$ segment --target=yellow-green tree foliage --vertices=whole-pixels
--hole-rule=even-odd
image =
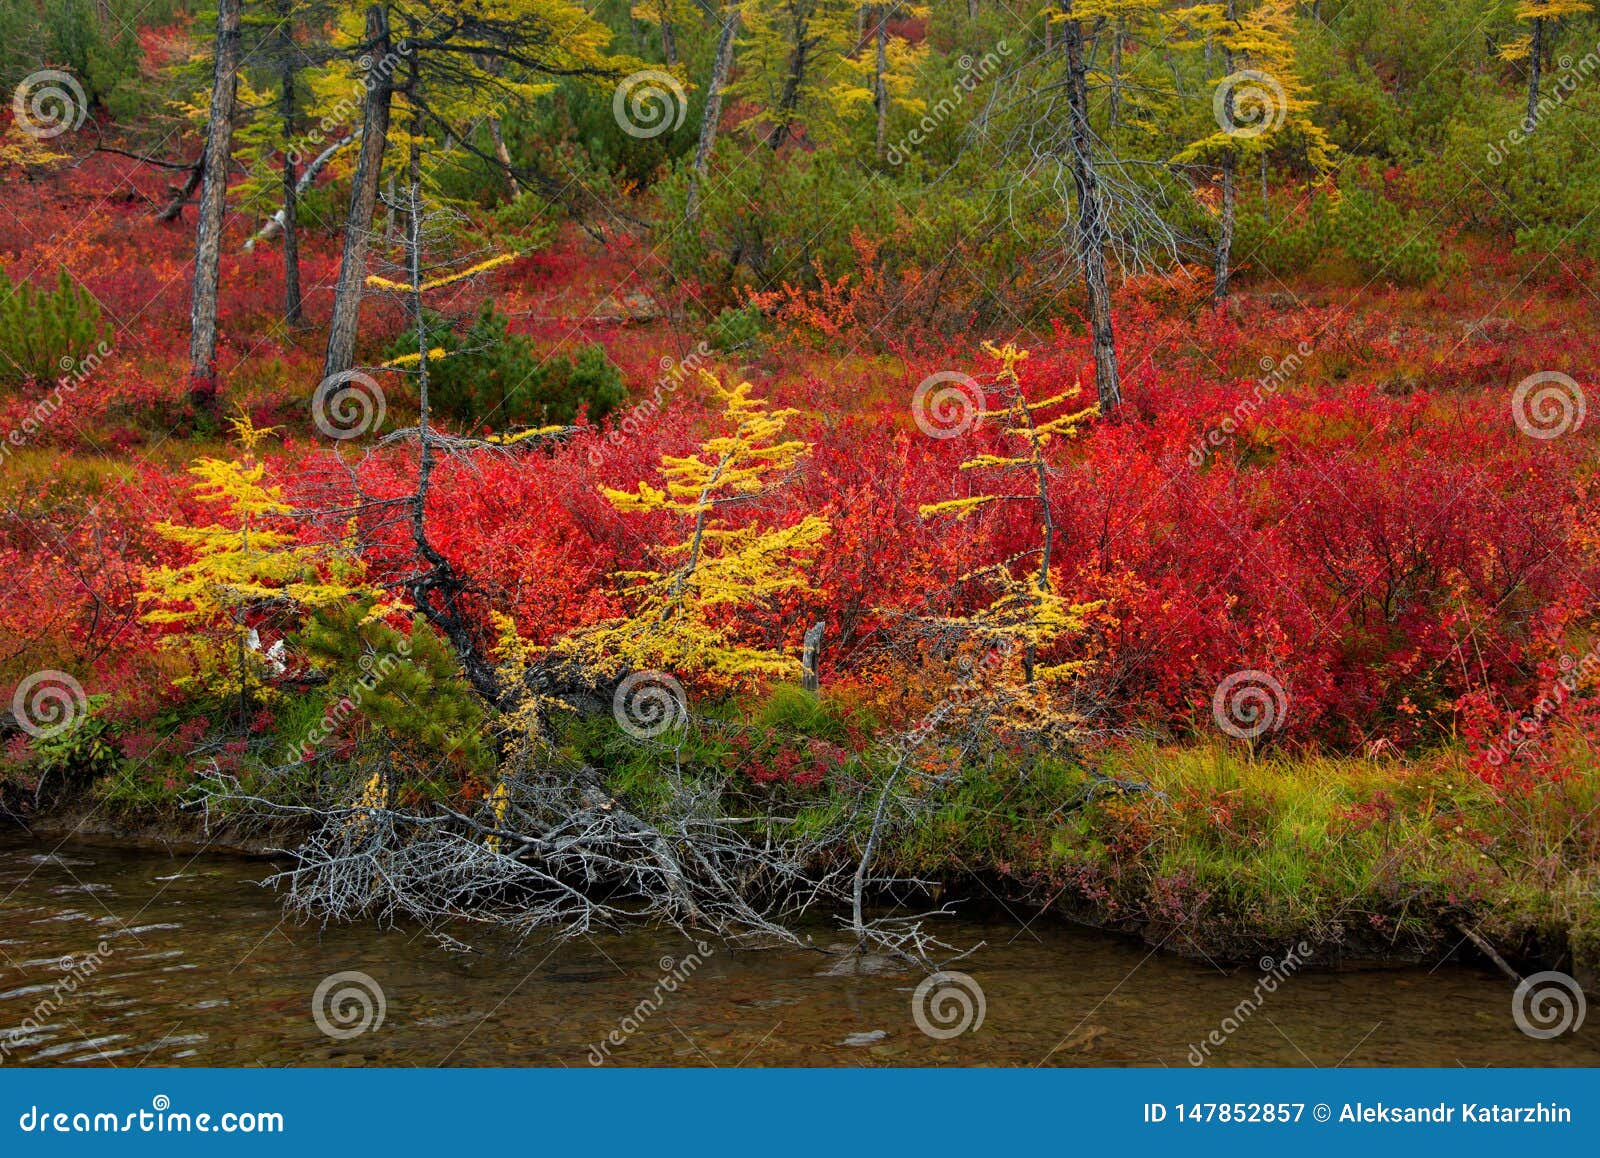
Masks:
[[[740,71],[728,90],[731,101],[753,110],[740,127],[763,133],[775,148],[798,134],[818,140],[841,130],[841,123],[871,92],[860,84],[859,71],[849,59],[857,50],[855,0],[748,0],[742,7],[742,35],[738,52]]]
[[[190,489],[197,501],[222,508],[222,520],[199,527],[163,522],[155,528],[163,537],[185,549],[190,561],[177,566],[156,568],[146,573],[139,599],[150,606],[143,620],[183,628],[172,642],[190,656],[196,672],[179,683],[206,693],[236,692],[254,675],[258,684],[267,660],[245,644],[257,621],[269,616],[275,622],[297,627],[314,610],[359,596],[373,597],[371,616],[389,611],[363,579],[364,567],[348,543],[302,544],[283,526],[294,509],[284,500],[281,487],[266,482],[266,466],[257,453],[273,430],[256,426],[243,414],[230,421],[241,452],[235,459],[199,458],[187,469],[197,480]]]
[[[1233,70],[1211,81],[1214,131],[1198,138],[1173,157],[1177,163],[1214,163],[1227,156],[1243,159],[1292,143],[1308,163],[1321,170],[1331,167],[1335,147],[1310,115],[1315,105],[1305,81],[1298,75],[1293,35],[1293,7],[1290,0],[1266,0],[1250,8],[1245,0],[1237,0],[1232,4],[1201,4],[1182,10],[1181,17],[1191,36],[1220,52]]]
[[[327,66],[307,71],[307,84],[312,96],[305,119],[347,125],[360,124],[362,94],[373,69],[383,69],[394,84],[385,171],[403,180],[413,150],[428,152],[430,135],[436,140],[456,133],[469,134],[489,117],[505,116],[551,93],[561,77],[591,78],[602,83],[650,66],[636,57],[608,51],[614,33],[575,0],[386,0],[393,47],[387,59],[375,59],[352,50],[363,43],[368,0],[342,0],[329,37],[336,56]],[[469,162],[471,154],[464,146],[421,167],[424,186],[435,205],[444,198],[440,182],[444,164]],[[338,171],[347,173],[355,158],[353,149],[339,159]]]
[[[1587,0],[1520,0],[1513,13],[1518,22],[1537,27],[1545,21],[1557,21],[1565,17],[1592,11],[1593,5]],[[1532,51],[1534,38],[1533,32],[1521,34],[1500,46],[1499,53],[1501,59],[1512,62],[1528,59]]]
[[[726,433],[708,438],[694,455],[662,457],[663,486],[642,482],[631,492],[601,486],[603,495],[619,512],[668,515],[682,536],[662,550],[662,568],[622,572],[619,577],[630,585],[632,615],[589,630],[567,644],[611,671],[651,668],[706,675],[731,683],[752,678],[786,678],[800,674],[798,659],[738,642],[728,628],[738,609],[760,606],[780,594],[808,590],[802,564],[831,530],[827,520],[811,514],[788,526],[774,527],[740,516],[752,499],[780,482],[809,450],[808,442],[784,436],[794,409],[773,409],[754,395],[748,381],[726,389],[711,372],[702,372],[702,381],[722,402]]]
[[[979,638],[1008,657],[1008,667],[1017,671],[1037,702],[1083,668],[1079,660],[1038,665],[1037,658],[1082,629],[1089,614],[1101,606],[1101,602],[1071,603],[1056,590],[1050,573],[1056,534],[1047,493],[1051,465],[1047,451],[1055,441],[1073,438],[1085,422],[1099,414],[1098,404],[1079,408],[1072,403],[1081,393],[1081,384],[1039,401],[1028,401],[1017,368],[1028,354],[1010,343],[998,348],[985,342],[985,350],[1000,363],[993,389],[1003,398],[1003,407],[983,409],[978,421],[993,424],[1004,439],[1015,446],[1014,453],[977,455],[960,464],[963,471],[993,472],[1019,481],[1015,489],[1000,493],[983,493],[920,507],[923,518],[946,515],[961,519],[997,504],[1022,503],[1033,507],[1040,535],[1039,546],[1030,553],[1037,563],[1018,574],[1008,560],[963,577],[988,582],[998,593],[989,604],[970,616],[933,621]]]

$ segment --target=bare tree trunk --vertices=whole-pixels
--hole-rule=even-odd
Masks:
[[[731,70],[740,15],[738,5],[731,5],[723,11],[716,54],[708,84],[706,102],[686,197],[686,220],[696,220],[699,207],[700,183],[705,179],[717,136],[725,87]]]
[[[802,667],[803,671],[802,685],[805,690],[817,694],[820,690],[820,655],[826,623],[819,621],[811,626],[803,636]]]
[[[1228,297],[1229,289],[1231,253],[1236,215],[1237,181],[1237,157],[1230,152],[1224,155],[1221,164],[1221,204],[1218,239],[1214,257],[1214,279],[1213,302],[1220,304]]]
[[[1121,402],[1120,379],[1117,363],[1105,249],[1108,236],[1106,218],[1093,157],[1082,26],[1079,20],[1071,18],[1071,0],[1063,0],[1062,10],[1069,18],[1062,22],[1062,37],[1067,63],[1067,94],[1070,118],[1069,147],[1077,206],[1076,248],[1083,272],[1089,311],[1098,398],[1103,415],[1111,413]]]
[[[875,142],[876,156],[880,164],[885,158],[888,111],[887,72],[887,36],[886,25],[890,7],[887,2],[877,6],[875,78],[874,76],[874,99],[876,114],[876,137]]]
[[[979,0],[967,0],[967,10],[969,19],[975,19],[979,13]]]
[[[1230,147],[1221,162],[1221,206],[1218,239],[1214,257],[1214,276],[1213,303],[1219,304],[1226,300],[1229,292],[1231,253],[1236,214],[1238,158]],[[1225,85],[1224,106],[1222,120],[1225,125],[1232,125],[1235,112],[1234,95],[1231,86]],[[1222,50],[1222,67],[1224,76],[1231,76],[1235,67],[1231,48],[1224,46]],[[1236,22],[1236,0],[1227,0],[1225,15],[1230,22]]]
[[[171,200],[157,215],[157,221],[168,222],[179,219],[183,207],[187,204],[201,183],[205,169],[204,153],[188,170],[188,174],[183,185],[175,192]]]
[[[362,288],[366,273],[366,253],[387,139],[392,91],[388,58],[390,51],[390,31],[386,6],[381,3],[372,5],[366,13],[366,54],[373,62],[367,82],[361,147],[352,181],[351,199],[335,293],[324,371],[325,378],[351,368],[354,361]]]
[[[516,200],[521,192],[521,187],[514,173],[512,159],[504,139],[501,122],[498,117],[490,117],[487,122],[496,157],[503,169],[503,175],[506,182],[508,194],[511,200]]]
[[[220,244],[224,221],[226,185],[231,151],[232,123],[237,81],[242,0],[220,0],[215,43],[215,60],[197,230],[191,312],[191,396],[199,403],[214,405],[216,392],[215,369],[217,298],[220,267]]]
[[[1544,41],[1545,21],[1542,17],[1534,19],[1530,48],[1530,64],[1527,113],[1524,132],[1530,134],[1535,130],[1538,120],[1538,103]]]
[[[350,133],[330,145],[299,173],[295,189],[296,198],[303,196],[334,155],[356,139],[357,133]],[[273,240],[282,232],[284,211],[280,208],[242,248],[248,253],[259,243]]]
[[[1120,20],[1111,29],[1110,78],[1108,101],[1109,127],[1114,129],[1119,125],[1122,100],[1122,32]]]
[[[414,142],[407,161],[406,229],[403,245],[407,282],[411,288],[407,298],[407,311],[416,325],[418,364],[418,425],[419,455],[417,489],[411,498],[410,531],[422,568],[406,585],[417,611],[446,637],[454,649],[469,682],[484,699],[499,707],[504,693],[494,666],[478,647],[458,604],[466,586],[445,556],[431,542],[426,529],[426,510],[437,457],[432,429],[429,375],[429,334],[422,301],[423,263],[422,247],[423,211],[420,152]],[[420,139],[420,125],[413,141]]]

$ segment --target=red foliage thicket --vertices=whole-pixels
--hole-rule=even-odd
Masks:
[[[1281,739],[1342,745],[1421,745],[1464,733],[1486,754],[1501,737],[1501,760],[1482,759],[1485,776],[1541,758],[1527,744],[1502,738],[1552,695],[1592,613],[1596,571],[1591,428],[1542,439],[1523,434],[1510,413],[1511,387],[1532,372],[1556,369],[1595,382],[1594,356],[1561,323],[1429,328],[1378,306],[1272,309],[1254,297],[1239,311],[1214,311],[1169,288],[1129,286],[1117,322],[1127,381],[1125,406],[1054,449],[1049,491],[1056,536],[1053,576],[1076,600],[1105,600],[1073,651],[1092,662],[1087,680],[1102,728],[1206,729],[1218,681],[1245,668],[1270,673],[1289,697]],[[751,640],[795,653],[806,625],[826,622],[825,682],[887,705],[902,679],[888,648],[909,615],[960,613],[987,600],[963,575],[1037,546],[1037,528],[1025,507],[959,522],[919,516],[918,507],[997,485],[960,462],[1000,448],[986,426],[941,439],[922,432],[910,411],[915,386],[933,371],[988,372],[974,348],[836,360],[797,343],[764,360],[757,389],[803,411],[795,427],[814,447],[791,484],[749,504],[744,517],[783,522],[817,511],[833,524],[805,591],[737,616]],[[647,564],[671,529],[611,510],[596,488],[653,480],[662,455],[691,452],[715,414],[693,379],[620,437],[586,433],[558,447],[446,466],[428,514],[432,538],[474,586],[474,610],[510,612],[523,634],[541,644],[622,608],[615,571]],[[0,560],[11,586],[0,626],[7,672],[29,662],[90,672],[97,688],[150,701],[152,634],[129,612],[139,570],[165,557],[155,521],[213,517],[186,509],[182,475],[146,464],[62,527],[11,517],[0,528]],[[36,221],[49,238],[0,237],[35,277],[65,263],[105,302],[119,349],[38,445],[123,450],[118,424],[141,417],[182,430],[183,236],[133,219],[156,194],[148,175],[117,172],[133,202],[106,227],[85,235],[66,219],[83,205],[46,199]],[[309,431],[304,401],[315,378],[315,353],[275,324],[282,262],[273,252],[230,253],[223,272],[224,398],[246,392],[259,416]],[[557,342],[574,340],[562,286],[593,271],[570,240],[512,267],[496,294],[529,307],[520,327]],[[1093,378],[1081,324],[1034,343],[1022,377],[1036,399]],[[623,325],[582,328],[581,339],[605,341],[639,392],[648,393],[668,335]],[[274,477],[309,502],[331,485],[326,446],[295,432],[270,461]],[[401,449],[367,459],[361,484],[369,495],[406,493],[414,461]],[[377,577],[395,579],[408,565],[403,526],[377,532],[370,559]],[[313,237],[306,246],[307,284],[331,282],[331,246]],[[1592,678],[1538,722],[1582,717]],[[13,424],[38,396],[0,398],[0,424]],[[1410,317],[1450,317],[1444,301],[1417,301]]]
[[[1521,434],[1503,397],[1479,392],[1391,397],[1370,386],[1279,388],[1214,446],[1206,439],[1254,388],[1146,368],[1135,378],[1126,410],[1059,448],[1049,490],[1057,535],[1054,575],[1076,600],[1107,600],[1076,649],[1094,662],[1089,680],[1107,726],[1206,727],[1217,681],[1242,668],[1268,671],[1288,692],[1285,736],[1346,746],[1435,742],[1456,731],[1457,702],[1466,695],[1514,706],[1539,693],[1540,667],[1589,612],[1595,573],[1585,431],[1546,441]],[[834,527],[810,575],[814,590],[738,616],[751,639],[795,651],[805,625],[828,623],[827,678],[835,685],[892,681],[880,644],[903,627],[898,616],[966,611],[984,597],[961,577],[989,561],[1016,556],[1037,544],[1037,529],[1023,511],[957,522],[920,517],[919,506],[993,485],[957,468],[966,457],[1001,449],[982,428],[941,440],[920,432],[906,403],[925,368],[906,366],[900,383],[844,384],[841,394],[898,396],[839,419],[829,411],[827,382],[813,378],[773,388],[808,411],[799,431],[814,444],[803,473],[786,488],[763,497],[745,516],[784,523],[814,510]],[[705,411],[687,390],[678,405],[606,451],[600,469],[591,466],[591,435],[556,450],[447,470],[430,516],[436,540],[491,605],[513,612],[523,633],[541,642],[620,607],[612,571],[638,564],[672,536],[668,528],[614,512],[597,494],[597,480],[624,487],[654,474],[661,455],[690,452],[704,431]],[[1059,338],[1023,366],[1029,393],[1051,395],[1080,378],[1086,354],[1078,340]],[[400,493],[409,484],[410,464],[395,458],[371,467],[370,491]]]

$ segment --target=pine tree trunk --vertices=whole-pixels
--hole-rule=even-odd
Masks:
[[[887,3],[877,8],[875,77],[874,82],[874,98],[876,114],[876,135],[875,144],[877,160],[881,163],[885,160],[888,112],[887,71],[887,32],[886,27],[889,10]]]
[[[686,197],[686,219],[693,222],[698,216],[701,183],[706,177],[719,126],[724,91],[733,63],[736,36],[741,14],[736,6],[730,6],[723,13],[716,54],[708,84],[706,101]]]
[[[305,326],[298,249],[297,222],[298,176],[291,151],[286,148],[282,159],[283,202],[282,211],[283,253],[285,272],[284,313],[286,324],[297,329]],[[285,141],[291,140],[295,132],[295,71],[293,59],[293,46],[286,32],[280,64],[281,111]],[[279,18],[287,22],[292,13],[292,0],[279,0]]]
[[[1114,130],[1120,122],[1122,98],[1122,37],[1120,21],[1111,31],[1110,78],[1108,105],[1109,126]]]
[[[658,11],[662,48],[665,63],[670,67],[675,67],[679,62],[674,25],[670,6],[666,0],[661,1]]]
[[[1067,63],[1067,93],[1070,121],[1068,139],[1077,210],[1075,240],[1088,300],[1098,396],[1102,414],[1109,414],[1120,404],[1121,398],[1105,249],[1108,235],[1105,212],[1093,157],[1082,26],[1078,20],[1071,18],[1071,0],[1064,0],[1061,11],[1070,18],[1062,22],[1061,32]]]
[[[210,406],[215,403],[216,388],[217,300],[220,265],[220,245],[224,222],[226,185],[231,154],[232,122],[237,82],[242,0],[220,0],[215,45],[215,63],[199,206],[191,312],[191,395],[197,403]]]
[[[390,52],[390,31],[386,6],[380,3],[369,8],[366,17],[366,53],[373,62],[367,83],[364,106],[362,141],[352,182],[351,196],[323,373],[325,378],[352,368],[354,360],[362,289],[366,274],[366,255],[387,138],[392,92],[388,59]]]
[[[808,53],[807,38],[807,21],[803,18],[797,18],[793,28],[793,39],[786,74],[775,109],[777,123],[769,139],[769,144],[774,151],[778,150],[787,139],[790,131],[790,122],[798,106],[801,90],[805,80]]]
[[[1525,133],[1532,134],[1537,126],[1539,91],[1541,75],[1545,22],[1543,18],[1536,18],[1533,23],[1533,30],[1530,47],[1530,64],[1527,115],[1524,129]]]

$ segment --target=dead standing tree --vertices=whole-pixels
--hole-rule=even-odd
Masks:
[[[1120,77],[1101,83],[1092,62],[1099,37],[1111,33],[1124,40],[1135,37],[1138,19],[1150,16],[1148,5],[1136,0],[1111,5],[1116,11],[1089,22],[1075,14],[1072,0],[1062,0],[1046,28],[1059,30],[1042,52],[1022,56],[1016,66],[996,81],[997,95],[974,123],[979,138],[998,138],[1005,155],[1017,159],[1018,168],[1006,179],[1000,198],[1008,205],[1019,193],[1042,184],[1053,190],[1066,211],[1054,236],[1081,275],[1087,303],[1098,398],[1102,414],[1109,415],[1122,402],[1121,375],[1113,319],[1109,258],[1114,257],[1125,272],[1146,270],[1158,255],[1164,262],[1177,263],[1184,240],[1168,219],[1159,182],[1141,178],[1138,171],[1143,167],[1160,177],[1160,165],[1119,157],[1097,130],[1094,97],[1099,88],[1127,87]]]
[[[210,406],[216,399],[215,364],[221,236],[224,224],[225,198],[231,152],[236,87],[238,81],[242,0],[220,0],[215,39],[213,81],[201,182],[191,306],[190,375],[193,398]]]

